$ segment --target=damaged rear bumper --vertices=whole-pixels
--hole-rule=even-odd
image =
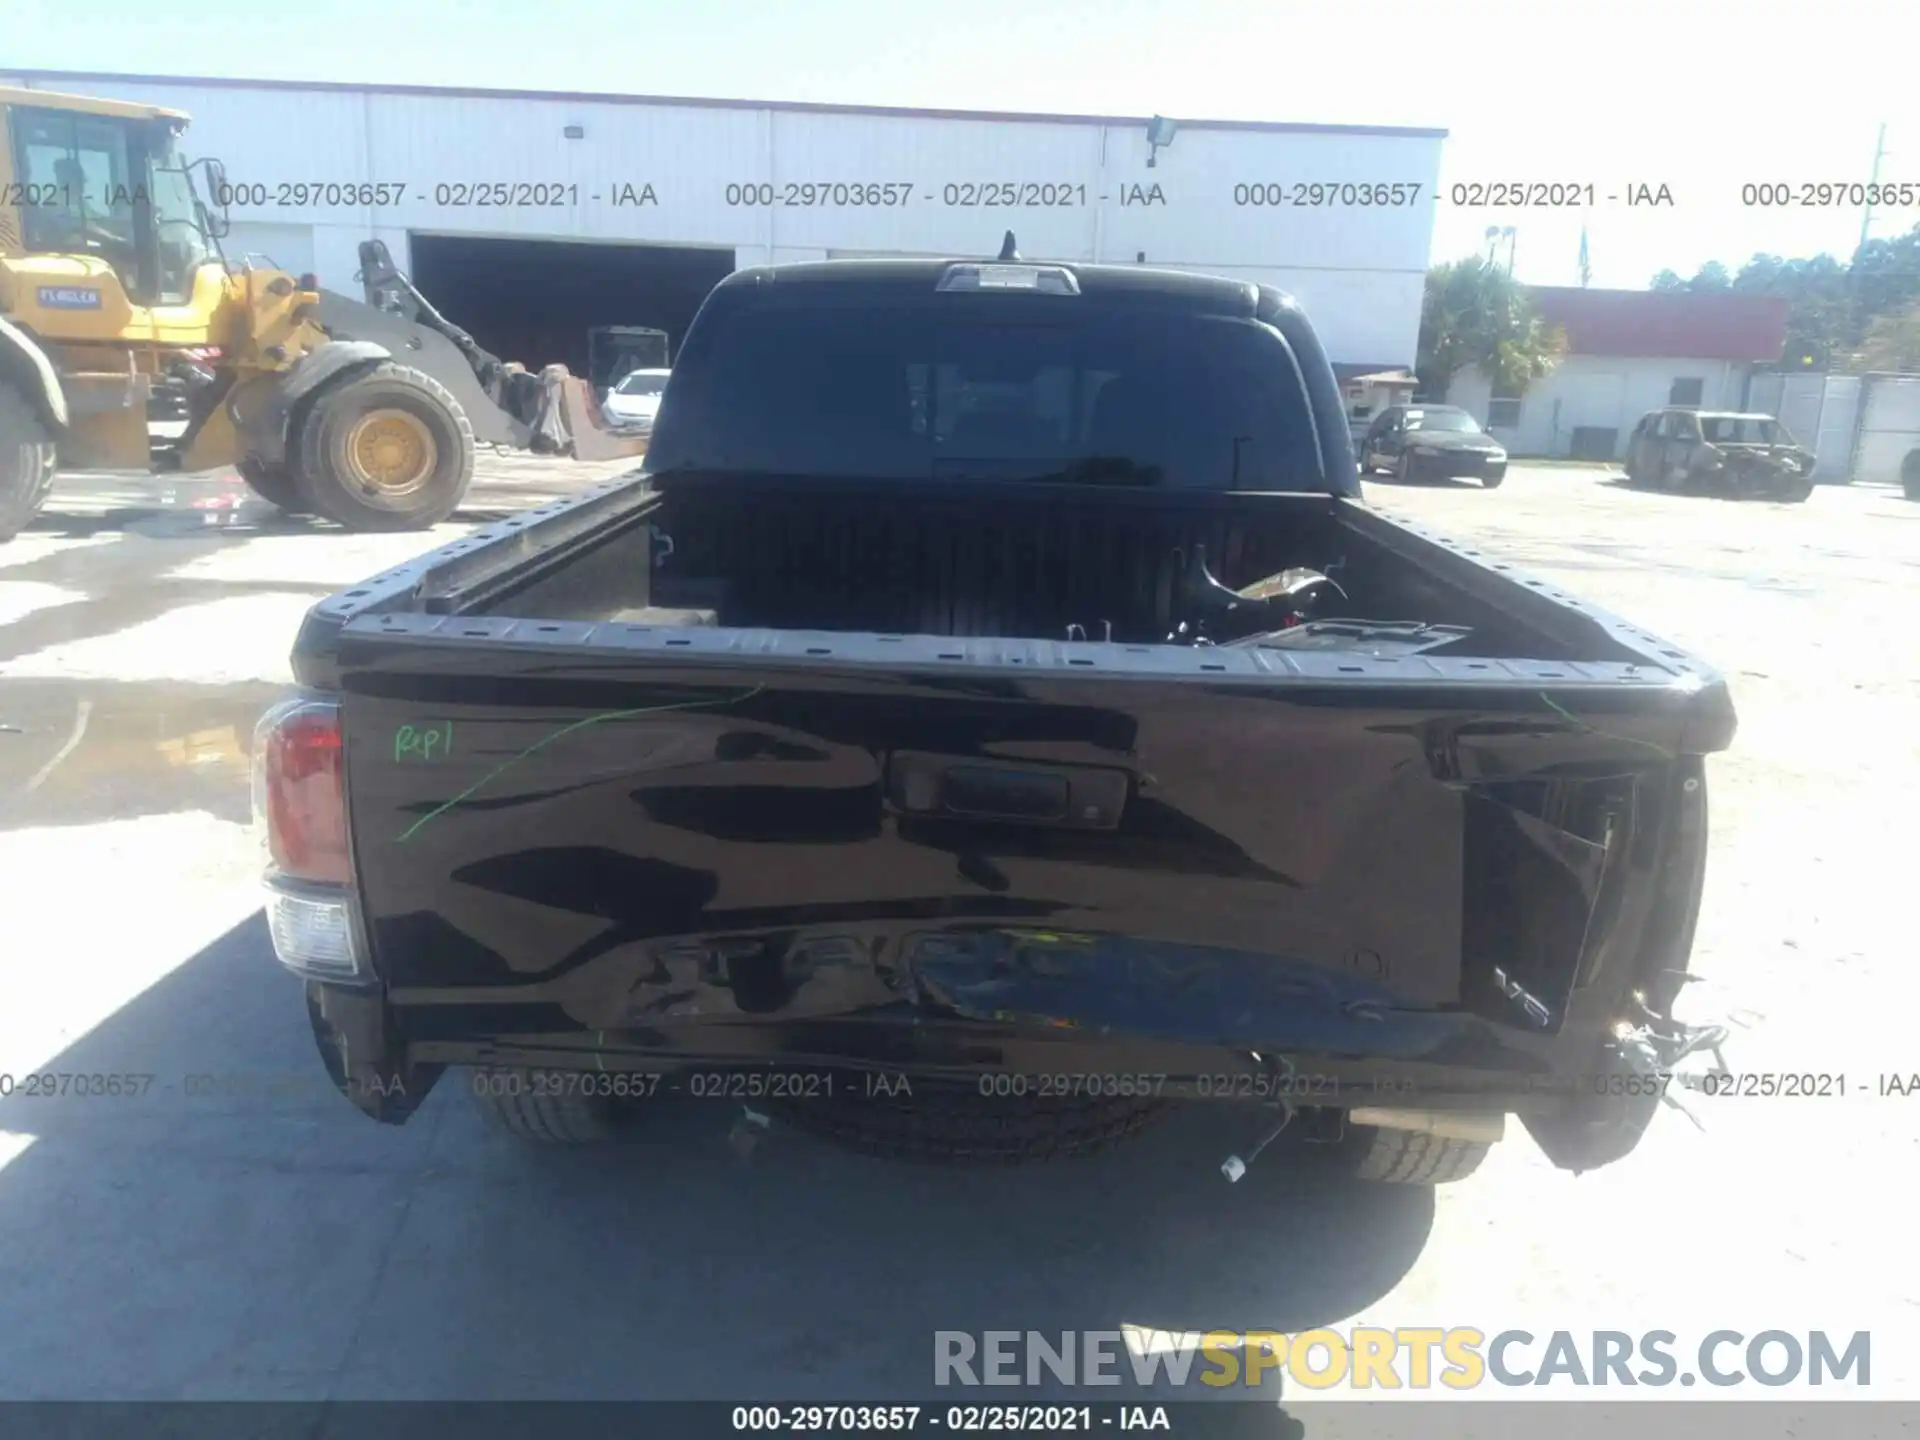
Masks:
[[[535,930],[498,951],[525,967],[471,965],[445,915],[494,896],[486,863],[450,868],[433,910],[392,910],[370,987],[309,984],[309,1012],[335,1085],[374,1120],[405,1122],[447,1067],[660,1074],[659,1094],[776,1095],[779,1074],[897,1077],[987,1094],[1144,1094],[1167,1100],[1280,1104],[1340,1116],[1399,1113],[1401,1127],[1426,1127],[1429,1116],[1519,1116],[1557,1166],[1588,1170],[1629,1153],[1668,1092],[1670,1064],[1702,1038],[1671,1015],[1686,978],[1705,865],[1707,799],[1699,755],[1646,763],[1626,782],[1608,759],[1569,749],[1556,768],[1583,780],[1528,800],[1528,784],[1470,780],[1453,732],[1423,733],[1428,772],[1449,776],[1446,798],[1389,786],[1374,812],[1399,821],[1436,809],[1428,836],[1458,847],[1452,872],[1424,890],[1410,861],[1388,866],[1356,836],[1317,890],[1262,872],[1257,881],[1144,867],[1113,893],[1125,934],[1039,928],[1065,907],[987,885],[977,846],[963,853],[988,895],[729,910],[727,932],[660,935],[658,925],[608,924],[611,900],[659,902],[667,871],[611,870],[607,852],[581,847],[541,858],[539,898],[557,915],[570,904],[604,928],[550,966],[533,968]],[[1225,944],[1142,938],[1148,924],[1213,921]],[[1383,905],[1404,949],[1356,942]],[[1256,940],[1300,936],[1314,956],[1294,959]],[[746,1078],[716,1090],[686,1079],[706,1072]],[[1394,965],[1427,932],[1426,962]],[[713,923],[717,908],[690,904],[676,913]],[[528,855],[516,854],[511,877],[528,877]]]
[[[1504,1115],[1517,1115],[1555,1164],[1574,1171],[1596,1168],[1629,1154],[1675,1082],[1668,1066],[1701,1035],[1689,1026],[1652,1040],[1642,1031],[1611,1035],[1586,1026],[1520,1046],[1478,1017],[1378,1014],[1369,1053],[1340,1053],[1354,1041],[1345,1029],[1329,1030],[1325,1046],[1309,1044],[1305,1024],[1296,1025],[1293,1049],[1270,1049],[1065,1026],[931,1019],[914,1013],[696,1024],[641,1031],[516,1030],[407,1036],[396,1026],[394,1011],[378,994],[315,983],[308,990],[315,1035],[337,1089],[362,1112],[383,1123],[404,1124],[448,1068],[549,1071],[657,1077],[634,1094],[754,1102],[782,1097],[892,1097],[906,1085],[1048,1100],[1126,1096],[1181,1102],[1253,1105],[1342,1114],[1353,1123],[1471,1138],[1496,1138]]]
[[[1583,1171],[1628,1154],[1672,1086],[1671,1064],[1713,1036],[1668,1018],[1685,975],[1704,864],[1704,787],[1680,784],[1663,877],[1639,918],[1631,965],[1615,955],[1602,984],[1575,985],[1545,1026],[1523,1006],[1483,1014],[1467,1005],[1411,1008],[1368,971],[1362,954],[1344,972],[1283,958],[1135,940],[977,925],[928,929],[891,937],[781,932],[776,966],[745,937],[682,943],[642,975],[613,955],[547,987],[349,988],[313,981],[307,989],[314,1031],[337,1088],[367,1116],[403,1124],[448,1067],[658,1076],[642,1093],[753,1100],[787,1094],[894,1095],[899,1082],[1040,1099],[1126,1095],[1178,1101],[1272,1105],[1347,1116],[1352,1122],[1467,1137],[1498,1135],[1502,1116],[1518,1115],[1556,1165]],[[624,987],[623,1009],[605,1026],[582,1026],[586,998]]]

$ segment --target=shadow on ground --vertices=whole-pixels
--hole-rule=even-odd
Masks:
[[[1747,504],[1769,504],[1783,508],[1796,509],[1808,501],[1788,500],[1778,496],[1730,490],[1693,487],[1674,489],[1635,481],[1624,475],[1611,475],[1598,482],[1612,489],[1677,498]],[[1844,489],[1848,487],[1818,485],[1809,499],[1816,503],[1823,489]]]
[[[1277,1142],[1237,1186],[1221,1178],[1220,1160],[1257,1137],[1258,1114],[1196,1108],[1109,1156],[1009,1170],[915,1168],[856,1158],[779,1128],[744,1162],[725,1143],[734,1108],[711,1100],[663,1105],[622,1145],[590,1151],[532,1151],[486,1128],[461,1072],[450,1073],[406,1128],[376,1127],[331,1091],[313,1051],[297,982],[276,967],[259,915],[221,937],[42,1068],[55,1076],[133,1076],[128,1094],[27,1098],[19,1081],[0,1107],[0,1129],[33,1138],[0,1172],[0,1282],[14,1315],[45,1319],[0,1328],[0,1396],[49,1398],[661,1398],[926,1399],[938,1330],[1305,1328],[1350,1316],[1392,1288],[1415,1262],[1433,1221],[1429,1192],[1359,1185]],[[998,1389],[971,1398],[1041,1398]]]

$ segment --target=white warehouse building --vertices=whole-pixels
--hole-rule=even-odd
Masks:
[[[1343,373],[1377,372],[1413,365],[1444,130],[1181,119],[1150,137],[1146,118],[1006,114],[626,96],[34,71],[0,74],[0,84],[155,103],[193,116],[184,152],[223,161],[231,190],[229,257],[251,254],[355,295],[358,243],[377,237],[439,309],[503,358],[584,368],[588,327],[632,324],[666,329],[674,346],[708,289],[727,272],[749,265],[844,256],[993,255],[1010,229],[1027,259],[1122,263],[1211,272],[1277,286],[1299,298]]]

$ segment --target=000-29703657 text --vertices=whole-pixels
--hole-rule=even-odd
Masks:
[[[923,188],[911,181],[819,181],[803,182],[745,182],[726,185],[722,196],[728,207],[789,208],[901,208],[916,200],[961,208],[1076,208],[1088,204],[1089,193],[1085,183],[1066,181],[1034,182],[952,182]]]
[[[1740,204],[1749,207],[1839,208],[1871,207],[1903,210],[1920,204],[1920,182],[1834,181],[1778,182],[1746,182],[1740,189]]]
[[[115,1098],[144,1096],[152,1089],[157,1077],[152,1073],[62,1072],[41,1071],[17,1075],[0,1073],[0,1099],[13,1098],[108,1097]]]
[[[1290,182],[1238,182],[1232,189],[1232,202],[1239,207],[1288,208],[1404,208],[1417,203],[1425,189],[1424,182],[1352,182],[1346,181]]]
[[[912,1094],[907,1076],[893,1072],[838,1073],[830,1071],[772,1069],[733,1071],[717,1071],[692,1068],[674,1072],[628,1070],[596,1071],[475,1069],[469,1080],[476,1094],[485,1096],[590,1097],[617,1099],[648,1099],[662,1094],[712,1100],[820,1100],[888,1097]]]
[[[1113,1429],[1114,1417],[1090,1405],[1009,1403],[956,1405],[940,1408],[917,1405],[747,1405],[734,1407],[730,1415],[734,1431],[793,1435],[871,1432],[902,1432],[964,1434],[1009,1433],[1088,1433]],[[1123,1406],[1119,1429],[1149,1429],[1165,1433],[1170,1431],[1163,1405]],[[1126,1412],[1137,1412],[1131,1425]]]
[[[594,189],[571,181],[507,181],[463,180],[416,187],[411,182],[306,180],[269,182],[227,181],[213,188],[215,204],[257,209],[393,208],[408,203],[436,208],[545,209],[604,202],[615,208],[658,207],[660,197],[651,183],[643,180],[609,181]]]

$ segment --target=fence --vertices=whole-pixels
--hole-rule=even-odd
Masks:
[[[1815,479],[1833,484],[1860,481],[1898,484],[1906,455],[1920,448],[1920,375],[1894,374],[1844,375],[1820,374],[1762,374],[1752,377],[1746,409],[1776,415],[1798,439],[1816,452]]]

